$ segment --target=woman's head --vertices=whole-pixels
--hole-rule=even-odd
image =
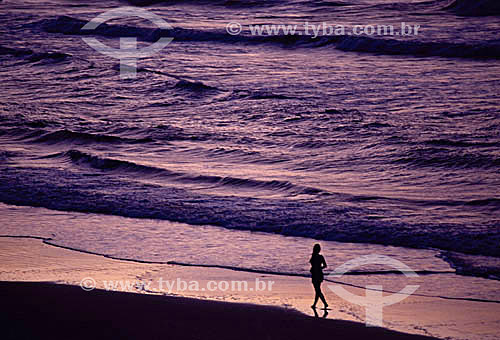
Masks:
[[[313,247],[313,254],[319,254],[320,250],[321,252],[321,248],[320,244],[315,244]]]

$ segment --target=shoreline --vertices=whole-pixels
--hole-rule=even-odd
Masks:
[[[97,256],[110,260],[127,262],[139,264],[154,265],[164,265],[205,269],[227,270],[231,271],[249,273],[259,275],[267,275],[289,277],[296,277],[309,279],[309,276],[296,273],[284,273],[250,269],[218,265],[193,264],[174,261],[149,261],[145,260],[116,257],[86,250],[50,243],[54,239],[35,236],[11,235],[0,235],[0,241],[2,238],[27,239],[39,240],[45,245],[83,254]],[[500,304],[500,300],[492,300],[476,298],[448,297],[449,296],[431,295],[413,293],[412,296],[451,300],[491,303],[496,303]],[[469,275],[458,274],[456,271],[415,271],[420,275],[427,275],[446,274],[470,277]],[[325,276],[324,284],[332,283],[355,288],[364,289],[364,287],[350,283],[330,280]],[[387,272],[364,272],[360,273],[347,273],[343,275],[368,275],[387,274]],[[388,294],[397,292],[392,290],[382,289],[381,291]],[[499,280],[492,278],[487,278],[490,280]]]
[[[310,307],[313,297],[313,291],[309,278],[236,271],[219,268],[207,268],[166,264],[152,264],[118,260],[99,255],[76,251],[44,243],[41,239],[21,237],[1,237],[0,242],[0,262],[2,266],[0,273],[0,281],[21,282],[48,282],[61,285],[70,285],[84,292],[79,286],[82,278],[91,277],[95,280],[97,290],[112,293],[105,285],[106,281],[122,280],[137,281],[153,281],[163,278],[171,279],[196,280],[202,288],[210,281],[221,281],[242,280],[250,283],[256,280],[272,280],[274,284],[272,291],[207,291],[203,290],[191,291],[177,289],[167,292],[156,288],[134,287],[129,292],[139,295],[152,295],[160,298],[173,296],[206,301],[218,301],[224,303],[241,303],[285,309],[293,313],[298,311],[307,318],[314,315]],[[500,304],[496,304],[467,301],[449,301],[417,296],[411,296],[403,302],[384,308],[384,328],[405,333],[455,339],[487,338],[496,332],[494,328],[497,321],[494,316],[500,314]],[[360,307],[343,301],[329,290],[325,283],[323,290],[332,309],[326,318],[350,322],[354,322],[364,328],[364,310]],[[345,287],[356,295],[364,295],[364,290],[347,286]],[[463,325],[457,328],[456,324]]]

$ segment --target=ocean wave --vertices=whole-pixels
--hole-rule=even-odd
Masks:
[[[438,10],[442,9],[451,10],[459,15],[468,16],[477,16],[500,15],[500,5],[497,0],[429,0],[431,1],[408,2],[396,2],[372,5],[371,7],[384,10],[405,11],[409,12],[420,11]],[[269,7],[278,5],[283,3],[282,1],[272,0],[204,0],[199,1],[179,0],[126,0],[127,4],[140,7],[163,3],[171,5],[177,3],[195,3],[198,5],[211,5],[240,8],[241,7]],[[333,7],[352,6],[353,2],[339,1],[321,0],[319,1],[304,1],[301,5],[312,7]]]
[[[416,12],[426,11],[424,12],[435,10],[440,10],[449,5],[455,0],[432,0],[428,1],[408,2],[399,2],[385,3],[377,4],[370,7],[383,10],[389,10],[411,12]]]
[[[21,153],[17,152],[0,150],[0,161],[4,163],[4,164],[8,162],[11,158],[18,156]]]
[[[400,40],[384,38],[380,39],[363,36],[326,36],[315,38],[298,35],[254,36],[244,35],[234,36],[221,31],[207,31],[191,29],[175,28],[168,30],[134,27],[122,25],[111,25],[103,24],[93,31],[82,31],[81,27],[85,25],[86,21],[65,16],[61,16],[55,19],[47,19],[35,24],[47,32],[77,35],[97,35],[111,37],[124,37],[133,36],[144,41],[156,41],[162,37],[171,37],[178,42],[196,42],[211,41],[221,43],[270,44],[278,44],[282,46],[291,47],[313,48],[331,45],[339,50],[346,51],[393,55],[407,55],[428,57],[432,56],[456,58],[477,58],[482,59],[487,58],[496,59],[500,58],[500,43],[496,41],[488,41],[476,43],[428,42]]]
[[[148,6],[153,5],[158,3],[167,2],[166,0],[125,0],[127,1],[123,1],[131,5],[140,7],[144,6]]]
[[[453,2],[444,8],[457,14],[463,16],[493,16],[500,15],[500,2],[497,0],[454,0]]]
[[[293,147],[297,148],[314,149],[322,148],[331,146],[333,142],[329,141],[322,141],[314,139],[313,139],[302,142],[298,142],[293,144]]]
[[[362,127],[366,129],[373,129],[386,128],[393,127],[391,124],[380,122],[375,121],[375,122],[368,123],[363,125]]]
[[[269,154],[257,151],[248,150],[245,148],[227,147],[215,145],[211,147],[191,147],[182,151],[185,155],[207,157],[211,159],[216,159],[216,158],[237,160],[238,163],[245,162],[252,164],[274,164],[289,161],[290,159],[287,155],[279,153],[280,154]]]
[[[473,206],[481,206],[492,207],[498,209],[500,209],[500,198],[486,198],[488,199],[483,199],[473,200],[466,202],[466,205]]]
[[[305,3],[309,6],[318,7],[335,7],[348,6],[353,5],[349,2],[341,1],[319,0],[321,1],[308,1]]]
[[[461,111],[463,110],[457,111],[445,111],[441,112],[442,115],[449,118],[461,118],[471,116],[482,116],[486,117],[490,116],[495,117],[498,115],[498,111],[495,109],[487,109],[481,108],[483,109],[476,108],[478,109],[472,109]]]
[[[258,92],[258,91],[250,94],[247,98],[251,100],[256,100],[273,99],[277,100],[284,99],[292,99],[294,98],[285,95],[272,93],[273,92]]]
[[[236,41],[237,37],[231,36],[226,33],[215,31],[206,31],[190,29],[177,28],[168,29],[141,27],[137,27],[126,25],[112,25],[103,23],[93,30],[81,30],[88,21],[66,16],[60,16],[56,18],[42,20],[29,25],[30,26],[38,27],[49,33],[59,33],[67,35],[92,35],[110,37],[135,37],[143,41],[153,42],[158,40],[162,37],[171,37],[178,41]]]
[[[71,57],[71,55],[65,53],[59,52],[36,52],[32,50],[28,49],[10,48],[11,47],[0,46],[0,55],[9,55],[22,58],[27,61],[32,63],[39,62],[59,62],[64,61]]]
[[[281,2],[277,0],[198,0],[194,1],[186,0],[127,0],[125,1],[131,5],[141,7],[164,3],[169,5],[177,3],[194,3],[197,5],[214,5],[230,7],[252,7],[273,6]]]
[[[79,145],[88,144],[110,144],[127,143],[131,144],[152,142],[152,138],[128,138],[105,134],[78,132],[65,129],[48,131],[43,129],[16,127],[17,128],[0,129],[0,135],[7,135],[11,138],[31,143]]]
[[[158,34],[163,30],[141,27],[136,27],[124,25],[111,25],[103,23],[93,30],[82,30],[83,26],[88,23],[88,21],[66,16],[60,16],[54,19],[46,19],[27,25],[29,27],[41,28],[43,30],[49,33],[60,33],[68,35],[94,35],[112,37],[136,37],[145,41],[155,41],[159,39]]]
[[[17,140],[30,143],[57,144],[77,145],[94,144],[135,144],[161,142],[164,144],[173,141],[189,141],[224,140],[224,136],[218,136],[207,132],[197,131],[192,133],[182,128],[166,124],[160,124],[148,126],[123,126],[119,124],[115,126],[109,126],[105,125],[100,127],[96,126],[96,130],[103,130],[103,132],[97,132],[93,133],[76,131],[64,128],[64,124],[54,121],[34,119],[30,119],[26,117],[11,117],[4,123],[5,127],[0,128],[0,136],[5,136]]]
[[[460,148],[471,147],[499,147],[500,143],[498,142],[472,142],[460,140],[440,139],[432,139],[424,142],[425,144],[439,146],[462,147]]]
[[[390,39],[378,39],[370,37],[356,36],[341,36],[336,43],[336,48],[343,51],[366,52],[378,54],[397,55],[408,55],[428,57],[432,56],[456,58],[472,58],[483,59],[487,58],[496,59],[500,58],[500,44],[496,41],[477,43],[432,42],[409,41]]]
[[[282,3],[283,3],[283,1],[277,0],[224,0],[220,2],[217,3],[219,4],[227,7],[238,8],[259,7],[270,7],[278,5]]]
[[[288,181],[271,180],[267,181],[252,179],[231,177],[229,176],[224,177],[212,175],[198,175],[181,172],[175,172],[167,169],[144,165],[128,161],[97,156],[77,150],[71,150],[66,152],[53,155],[50,157],[67,157],[75,164],[105,171],[117,171],[121,173],[136,174],[144,176],[162,177],[171,181],[201,185],[210,185],[213,187],[223,187],[244,188],[256,190],[269,190],[275,192],[286,192],[291,194],[310,195],[316,195],[324,192],[320,189],[296,185]]]
[[[430,207],[443,206],[457,207],[474,206],[472,207],[486,208],[491,211],[500,209],[500,199],[495,197],[481,199],[471,200],[436,199],[410,199],[396,198],[381,196],[353,195],[352,197],[346,196],[350,201],[355,202],[378,201],[394,202],[395,204],[408,203],[414,206]]]
[[[85,166],[95,169],[107,171],[113,171],[117,170],[121,172],[137,173],[145,175],[147,174],[152,175],[160,174],[167,175],[173,174],[167,170],[165,170],[153,167],[142,165],[127,161],[102,157],[77,150],[70,150],[66,152],[54,154],[46,157],[57,158],[67,158],[76,165]]]
[[[110,133],[126,136],[130,138],[145,139],[150,139],[164,143],[172,141],[206,141],[211,140],[224,141],[226,137],[214,133],[202,131],[192,131],[176,126],[168,124],[158,124],[144,127],[129,127],[131,126],[111,128]]]
[[[488,226],[470,225],[466,228],[448,223],[418,224],[408,224],[385,219],[371,219],[372,212],[366,208],[343,204],[339,197],[332,195],[313,200],[280,199],[211,194],[165,185],[146,183],[135,180],[137,173],[157,172],[162,176],[182,180],[182,174],[160,169],[139,166],[133,163],[93,156],[76,150],[68,154],[53,155],[63,159],[73,158],[72,162],[89,168],[93,166],[106,169],[111,174],[116,172],[119,176],[92,177],[92,181],[88,181],[88,171],[82,173],[65,168],[2,167],[0,174],[0,201],[8,204],[34,206],[56,210],[98,213],[138,218],[161,219],[197,225],[211,225],[234,229],[258,231],[342,242],[370,243],[417,248],[434,248],[465,253],[500,257],[500,232],[494,221]],[[289,190],[289,183],[273,181],[246,182],[236,178],[227,178],[224,184],[243,188],[256,185],[269,187],[273,190]],[[224,179],[207,176],[200,180],[216,182]],[[200,181],[196,175],[186,179]]]
[[[37,138],[47,132],[46,130],[40,129],[36,129],[21,127],[9,127],[7,128],[1,128],[0,131],[0,136],[4,136],[9,137],[16,140],[27,140],[35,138]]]
[[[473,255],[465,255],[460,253],[447,251],[449,252],[440,252],[439,257],[449,263],[451,267],[455,269],[457,274],[471,276],[482,277],[492,279],[500,280],[500,259],[498,258]]]
[[[218,89],[214,87],[207,85],[200,81],[191,81],[184,79],[180,79],[173,87],[176,89],[185,90],[197,93],[211,92],[218,91]]]
[[[225,100],[237,100],[241,99],[254,100],[279,100],[296,99],[300,99],[297,97],[287,96],[287,95],[275,93],[268,90],[260,90],[252,91],[240,89],[234,89],[230,94]]]
[[[392,161],[396,164],[401,163],[421,167],[440,167],[458,169],[472,169],[477,168],[488,169],[500,167],[500,158],[495,156],[483,153],[470,153],[454,151],[444,148],[418,148],[407,152],[399,158]]]
[[[57,130],[59,131],[49,132],[44,134],[30,141],[40,143],[54,144],[59,143],[82,144],[105,143],[109,144],[120,143],[145,143],[150,142],[153,140],[148,138],[138,139],[134,139],[121,137],[110,135],[97,134],[78,132],[73,131],[69,130]]]

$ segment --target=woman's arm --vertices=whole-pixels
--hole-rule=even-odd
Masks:
[[[323,256],[322,259],[322,264],[321,262],[322,269],[326,268],[327,266],[326,262]]]

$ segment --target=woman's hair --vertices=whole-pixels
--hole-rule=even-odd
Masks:
[[[313,248],[313,254],[319,254],[320,250],[321,252],[321,248],[320,243],[319,245],[318,243],[314,245]]]

